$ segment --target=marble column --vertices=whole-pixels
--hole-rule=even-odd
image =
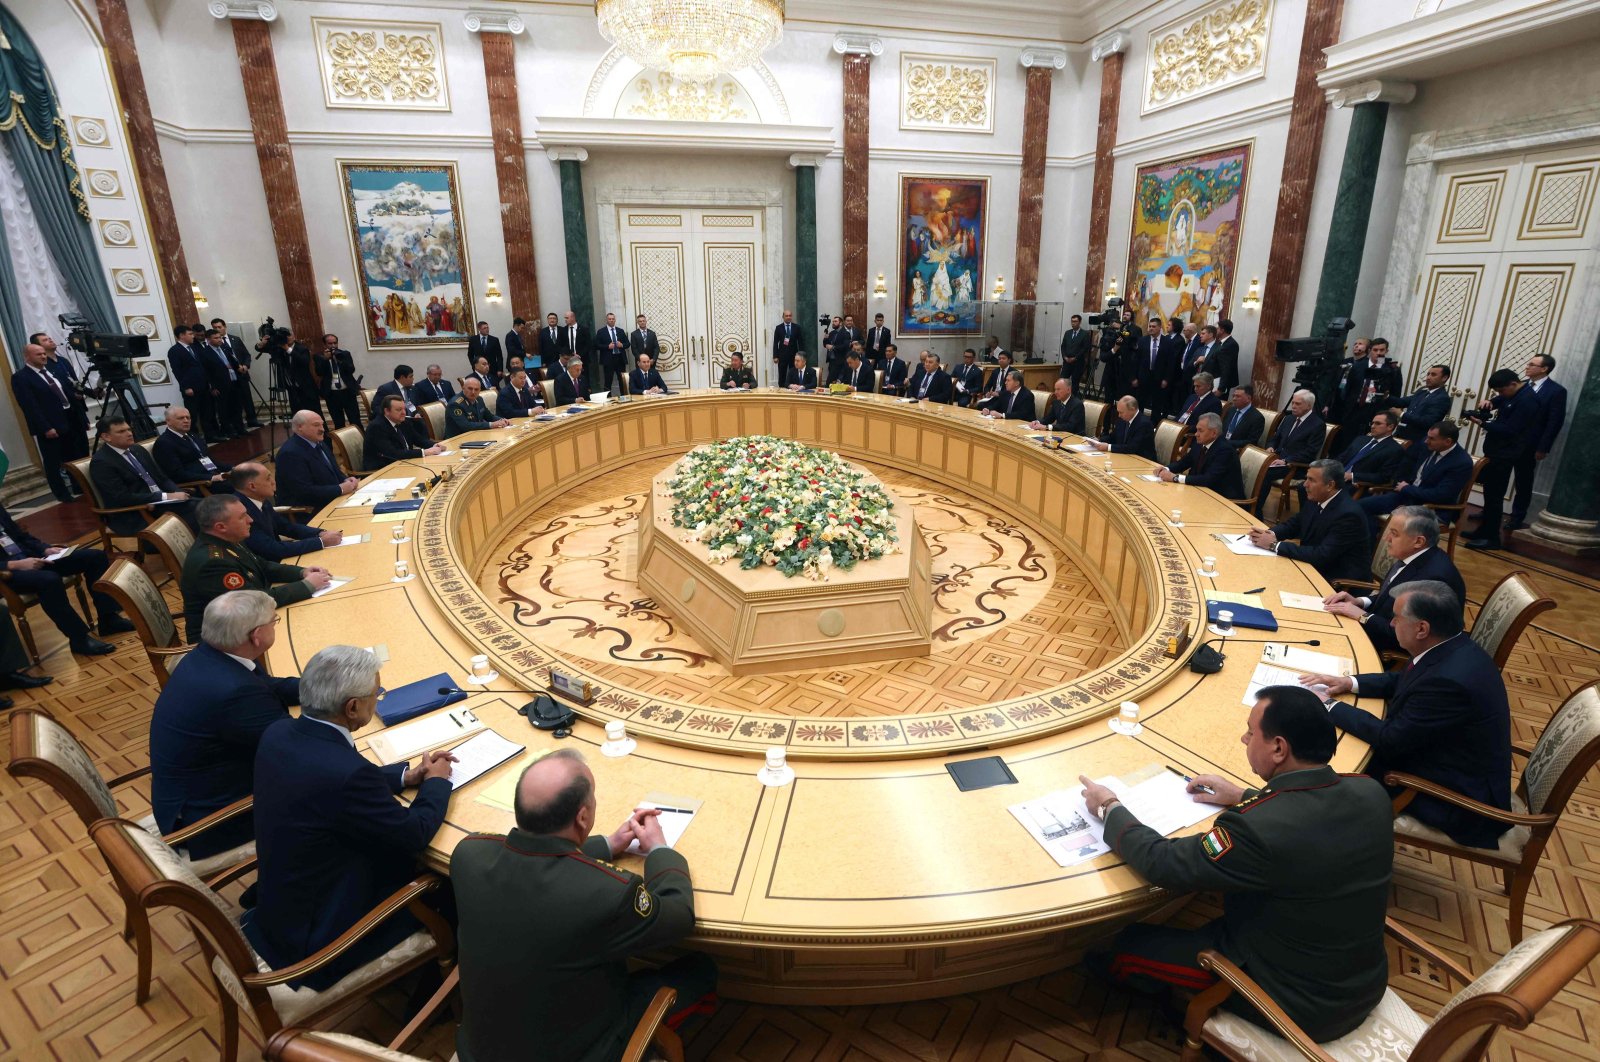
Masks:
[[[1026,301],[1036,300],[1042,226],[1042,212],[1053,72],[1065,68],[1066,52],[1058,46],[1031,45],[1021,53],[1020,61],[1026,72],[1022,159],[1020,178],[1013,289],[1015,300]],[[1009,347],[1014,351],[1032,351],[1035,347],[1033,332],[1035,322],[1032,307],[1018,307],[1014,315]]]
[[[210,9],[215,17],[230,18],[265,192],[288,314],[294,333],[314,351],[320,350],[325,327],[310,251],[302,201],[288,135],[269,24],[245,14],[235,15],[226,10],[219,14],[215,3]]]
[[[842,257],[841,266],[842,314],[855,316],[857,327],[866,328],[869,271],[868,256],[870,107],[871,58],[882,54],[883,46],[879,38],[853,34],[838,34],[833,43],[834,51],[843,56],[843,116]]]
[[[1388,110],[1391,102],[1408,102],[1415,94],[1415,86],[1405,83],[1368,82],[1332,93],[1330,101],[1335,108],[1352,106],[1351,121],[1324,255],[1311,329],[1318,331],[1333,317],[1348,317],[1353,309],[1361,268],[1375,184],[1377,178]]]
[[[1593,440],[1600,439],[1600,335],[1598,335],[1581,391],[1574,402],[1569,395],[1569,414],[1563,430],[1566,437],[1547,507],[1539,513],[1527,529],[1513,532],[1513,536],[1574,556],[1592,558],[1600,555],[1600,483],[1600,449],[1593,445]]]
[[[1249,376],[1256,387],[1256,404],[1262,408],[1278,408],[1285,366],[1270,355],[1277,340],[1290,335],[1303,260],[1311,202],[1328,102],[1316,79],[1326,64],[1325,50],[1337,42],[1344,0],[1307,0],[1285,155],[1280,180],[1273,236],[1267,267],[1253,364]],[[1230,298],[1237,299],[1240,278],[1235,277],[1230,287]]]
[[[1107,243],[1115,165],[1113,153],[1116,146],[1124,54],[1131,43],[1131,33],[1119,29],[1104,36],[1095,43],[1091,53],[1092,59],[1102,64],[1096,148],[1082,302],[1084,308],[1095,312],[1100,308],[1105,280]]]
[[[481,37],[507,272],[506,292],[513,315],[537,321],[540,315],[531,212],[515,62],[515,38],[526,28],[520,15],[504,10],[471,10],[462,18],[467,29]]]
[[[137,47],[124,0],[97,0],[98,14],[116,90],[126,124],[132,159],[149,222],[153,250],[172,323],[194,321],[198,314],[191,292],[191,281],[163,161],[161,143],[154,126]],[[99,323],[109,331],[121,331],[121,321]],[[276,17],[276,11],[269,2],[259,6],[272,14],[259,17]]]
[[[596,318],[582,180],[581,163],[587,160],[587,150],[582,148],[565,147],[549,149],[548,154],[559,166],[570,309],[576,314],[578,325],[592,334]],[[584,367],[592,383],[597,385],[601,377],[594,359]]]
[[[816,174],[820,160],[818,156],[797,154],[789,156],[789,164],[795,169],[796,211],[795,229],[796,241],[794,265],[795,275],[795,295],[794,314],[796,324],[806,336],[819,336],[816,326],[818,311],[816,196]],[[809,353],[814,364],[822,363],[816,351],[812,349]],[[814,339],[806,345],[815,348],[820,344]]]

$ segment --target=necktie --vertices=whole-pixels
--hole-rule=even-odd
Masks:
[[[338,472],[326,450],[320,445],[308,442],[307,445],[311,446],[321,458],[326,466],[337,476]]]
[[[575,326],[569,326],[569,349],[576,352]]]
[[[1208,448],[1204,446],[1196,446],[1193,465],[1195,473],[1203,470],[1208,456]]]
[[[1393,565],[1383,581],[1379,594],[1379,597],[1386,593],[1406,564],[1406,560],[1399,560]]]
[[[1349,464],[1352,469],[1361,459],[1368,452],[1376,445],[1376,440],[1370,439],[1355,456]]]
[[[140,461],[139,462],[131,451],[124,451],[124,456],[127,461],[134,469],[149,489],[153,492],[160,493],[159,487]]]
[[[53,374],[43,369],[36,370],[45,381],[55,394],[59,400],[63,409],[69,408],[69,402],[63,390]]]
[[[218,359],[223,365],[228,374],[229,381],[236,381],[236,376],[230,359],[224,349],[220,347],[215,347],[214,350]]]
[[[1157,357],[1158,344],[1158,340],[1152,338],[1150,352],[1150,369],[1154,369]]]
[[[329,360],[330,362],[331,388],[334,390],[342,390],[344,386],[342,378],[342,374],[335,354],[330,354]]]
[[[919,391],[919,397],[925,398],[927,394],[931,380],[932,374],[924,370],[923,376]]]
[[[1231,438],[1239,422],[1242,417],[1243,411],[1239,410],[1234,415],[1230,423],[1227,435]]]
[[[1439,454],[1434,452],[1419,470],[1417,477],[1417,486],[1421,485],[1426,473],[1430,472],[1439,460]]]
[[[1016,399],[1018,391],[1012,391],[1007,403],[1006,412],[1008,418]]]

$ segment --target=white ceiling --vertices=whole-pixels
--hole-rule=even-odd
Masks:
[[[1083,43],[1145,11],[1163,6],[1178,7],[1172,0],[940,0],[787,0],[787,22],[801,28],[813,23],[840,28],[918,33],[945,33],[1046,42]]]

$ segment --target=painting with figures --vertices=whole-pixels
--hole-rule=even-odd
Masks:
[[[1136,172],[1125,298],[1140,322],[1153,315],[1205,326],[1227,316],[1233,286],[1252,144],[1242,143],[1193,156],[1142,165]]]
[[[459,205],[457,173],[454,164],[339,163],[370,347],[432,345],[462,343],[475,331],[471,291],[465,282],[469,274]]]
[[[900,195],[901,236],[898,333],[959,336],[980,334],[979,305],[984,296],[983,264],[986,247],[987,198],[988,179],[967,177],[932,177],[902,175]]]

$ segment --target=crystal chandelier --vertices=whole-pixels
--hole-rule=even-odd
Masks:
[[[645,68],[664,71],[681,80],[703,83],[713,80],[717,75],[748,67],[781,38],[785,0],[596,0],[595,9],[601,35]]]

